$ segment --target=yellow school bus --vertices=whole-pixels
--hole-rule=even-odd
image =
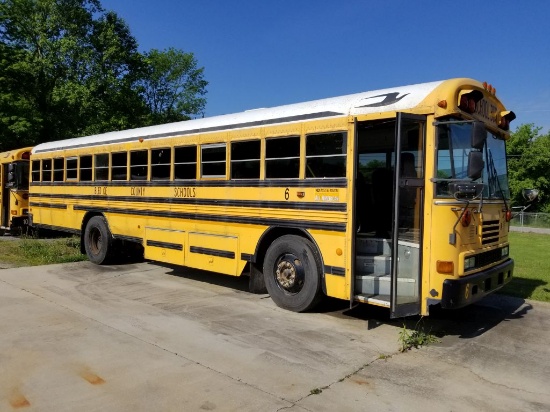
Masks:
[[[29,160],[32,147],[22,148],[0,153],[0,180],[1,184],[0,197],[0,236],[4,235],[6,231],[11,231],[12,233],[19,234],[25,231],[28,225],[28,208],[29,202],[28,198],[29,180]]]
[[[428,315],[431,304],[455,309],[476,301],[511,281],[514,261],[509,258],[508,231],[511,216],[505,147],[514,113],[505,109],[491,85],[470,79],[460,78],[366,92],[271,108],[46,143],[32,149],[30,214],[33,226],[80,234],[82,247],[91,261],[102,265],[120,252],[125,244],[141,244],[145,258],[235,276],[249,274],[251,291],[267,290],[278,306],[295,311],[311,310],[323,295],[390,308],[392,318],[416,314]]]

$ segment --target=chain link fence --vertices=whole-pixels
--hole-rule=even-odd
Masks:
[[[550,229],[550,213],[539,213],[523,212],[519,212],[514,218],[511,222],[511,226],[522,227],[537,228]]]

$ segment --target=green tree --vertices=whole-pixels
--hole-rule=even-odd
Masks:
[[[540,201],[533,206],[533,210],[538,210],[543,212],[550,213],[550,133],[540,135],[541,129],[533,124],[523,124],[516,129],[516,131],[511,134],[511,138],[507,144],[508,163],[511,194],[513,203],[517,205],[524,205],[525,201],[522,196],[522,190],[528,188],[538,189],[540,192]]]
[[[185,119],[201,113],[205,105],[204,93],[207,82],[203,80],[203,68],[198,68],[194,55],[171,49],[161,52],[154,50],[143,55],[138,52],[138,44],[125,23],[116,13],[103,10],[99,0],[0,0],[0,150],[54,140]]]
[[[131,127],[148,113],[133,86],[137,75],[144,66],[135,41],[124,22],[114,12],[105,13],[97,0],[5,0],[0,3],[0,41],[3,58],[0,62],[2,89],[0,100],[2,111],[0,130],[5,131],[3,146],[20,145],[22,141],[41,142],[119,128]]]
[[[153,49],[144,55],[147,66],[147,73],[140,83],[142,95],[151,112],[151,124],[157,124],[191,119],[192,116],[202,115],[206,102],[205,98],[207,82],[203,77],[204,68],[197,68],[197,61],[192,53],[188,53],[172,48],[162,51]]]

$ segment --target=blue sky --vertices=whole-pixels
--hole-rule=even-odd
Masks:
[[[532,123],[543,128],[543,132],[550,132],[550,0],[518,1],[460,0],[388,0],[384,1],[358,0],[132,0],[101,0],[103,7],[118,13],[128,24],[142,51],[172,47],[194,53],[200,66],[205,68],[205,79],[209,82],[205,115],[211,116],[390,87],[458,77],[469,77],[492,84],[506,107],[517,114],[511,129],[523,123]]]

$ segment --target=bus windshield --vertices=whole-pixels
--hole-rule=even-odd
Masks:
[[[8,177],[8,186],[14,189],[19,190],[29,190],[29,161],[19,161],[13,163],[12,167],[13,167],[12,177]]]
[[[438,139],[436,183],[436,197],[454,197],[449,188],[449,181],[462,180],[483,184],[482,194],[484,199],[510,199],[507,171],[506,150],[505,141],[489,131],[482,150],[484,163],[482,175],[479,179],[473,180],[468,177],[468,156],[470,151],[477,150],[471,147],[471,133],[472,123],[450,123],[438,125]]]

